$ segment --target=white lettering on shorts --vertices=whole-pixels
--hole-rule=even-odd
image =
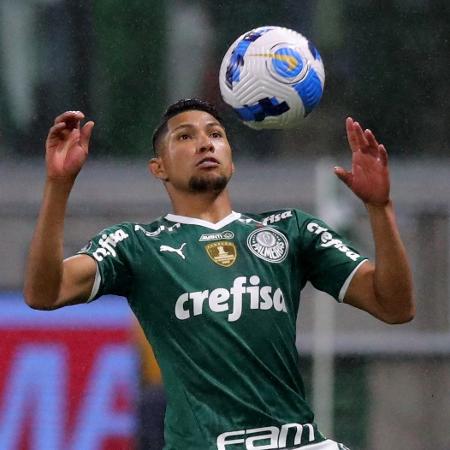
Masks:
[[[315,438],[314,428],[312,424],[305,424],[291,423],[285,424],[280,427],[272,426],[252,429],[224,432],[217,437],[217,446],[218,450],[227,450],[227,447],[240,444],[244,450],[271,449],[285,449],[294,445],[300,445],[304,436],[303,443],[313,442]],[[302,436],[306,428],[308,435]]]

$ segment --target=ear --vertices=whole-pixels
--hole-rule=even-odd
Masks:
[[[164,168],[164,165],[161,158],[159,157],[155,157],[150,160],[148,164],[148,168],[151,173],[157,178],[158,178],[163,181],[167,181],[168,179],[167,175]]]

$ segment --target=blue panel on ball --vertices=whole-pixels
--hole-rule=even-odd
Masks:
[[[322,85],[318,76],[314,69],[311,68],[306,77],[300,82],[292,86],[297,92],[304,106],[305,112],[305,118],[319,102],[321,98],[323,91]]]
[[[318,51],[313,44],[309,41],[308,42],[308,46],[311,53],[316,60],[321,60],[321,57]]]
[[[265,33],[271,30],[271,28],[264,28],[257,32],[251,31],[244,36],[241,41],[237,44],[230,57],[229,63],[227,67],[226,74],[225,78],[227,86],[231,89],[233,88],[233,83],[240,80],[240,69],[244,64],[244,57],[251,43],[255,41]]]
[[[272,65],[277,74],[285,78],[291,78],[295,77],[300,74],[303,68],[303,60],[298,52],[290,48],[279,48],[272,56]]]
[[[271,116],[278,116],[286,112],[290,109],[288,104],[284,101],[280,103],[275,97],[269,98],[267,97],[260,100],[255,104],[249,105],[245,105],[240,108],[235,108],[235,110],[239,116],[241,120],[246,121],[254,121],[259,122],[263,121],[266,117]]]

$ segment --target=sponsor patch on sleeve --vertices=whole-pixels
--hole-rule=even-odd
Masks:
[[[320,225],[315,222],[310,222],[307,226],[307,230],[315,235],[320,236],[320,243],[321,247],[328,248],[334,248],[345,254],[350,260],[357,261],[361,256],[361,255],[353,251],[346,246],[341,240],[334,237],[332,233],[326,228]]]
[[[118,244],[122,241],[128,238],[129,236],[123,229],[119,228],[118,230],[109,234],[104,233],[101,237],[98,242],[99,247],[94,251],[92,255],[97,261],[101,262],[104,258],[109,256],[116,257],[117,255],[115,249]]]

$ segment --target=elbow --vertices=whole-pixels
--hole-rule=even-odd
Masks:
[[[22,292],[24,300],[26,305],[33,309],[37,309],[36,304],[37,306],[37,303],[35,297],[31,291],[31,290],[26,287],[28,286],[25,286]]]
[[[55,309],[54,304],[55,303],[49,302],[48,297],[43,296],[36,293],[26,287],[25,287],[23,291],[23,295],[26,305],[33,309],[38,310],[50,310]]]
[[[393,312],[389,314],[385,314],[381,319],[386,323],[391,325],[395,325],[408,323],[412,321],[415,317],[416,313],[416,309],[414,303],[411,303],[410,306],[405,308],[400,311]]]
[[[410,322],[414,319],[415,315],[414,313],[408,314],[410,313],[407,314],[403,313],[405,314],[398,315],[394,315],[387,317],[383,318],[383,321],[388,324],[392,325],[396,325],[408,323]]]
[[[24,289],[23,293],[25,304],[29,307],[36,310],[40,310],[44,309],[41,302],[33,295],[25,290]]]

